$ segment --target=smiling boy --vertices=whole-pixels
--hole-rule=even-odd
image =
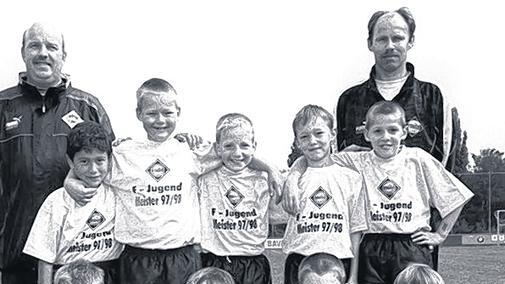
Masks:
[[[401,145],[408,133],[404,110],[396,102],[382,101],[373,105],[367,112],[365,127],[365,139],[371,143],[373,150],[365,152],[340,152],[332,157],[338,164],[355,169],[362,174],[367,192],[367,217],[368,228],[360,245],[358,283],[393,283],[396,275],[412,262],[422,263],[433,266],[430,247],[441,244],[450,232],[463,207],[474,194],[455,177],[445,169],[441,163],[420,148],[408,147]],[[430,205],[440,211],[442,220],[435,232],[430,232]],[[297,161],[288,179],[296,178],[303,169],[303,162]]]
[[[23,252],[38,259],[38,283],[45,284],[52,284],[53,266],[61,266],[76,260],[81,259],[93,262],[105,271],[105,284],[118,283],[117,274],[119,269],[117,260],[124,247],[116,241],[114,236],[115,212],[115,202],[114,195],[110,188],[102,184],[110,166],[109,161],[112,150],[111,142],[107,133],[99,124],[92,122],[84,122],[79,124],[69,133],[67,151],[68,160],[77,178],[91,188],[97,188],[97,193],[86,206],[79,206],[67,193],[64,188],[60,188],[49,195],[38,212],[24,248]]]
[[[270,198],[266,173],[248,168],[254,157],[256,145],[252,123],[244,114],[232,113],[219,118],[216,129],[216,151],[222,162],[220,167],[201,176],[198,180],[198,185],[200,193],[200,213],[202,225],[202,236],[201,245],[204,252],[202,256],[202,263],[204,267],[218,267],[230,273],[238,284],[271,284],[270,263],[264,254],[264,243],[268,235],[269,207]]]
[[[284,253],[288,254],[285,264],[285,271],[284,284],[298,284],[298,272],[301,261],[307,256],[320,253],[327,253],[341,260],[344,264],[346,271],[344,277],[349,279],[349,283],[356,283],[357,277],[358,257],[357,253],[361,232],[367,229],[365,213],[363,182],[359,173],[335,164],[331,157],[331,145],[336,136],[333,130],[333,116],[323,108],[315,105],[306,105],[298,112],[293,122],[293,129],[297,146],[301,151],[307,163],[307,169],[298,182],[299,188],[289,188],[295,191],[300,201],[300,210],[291,216],[290,215],[282,245]]]

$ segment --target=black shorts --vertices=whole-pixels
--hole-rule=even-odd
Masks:
[[[2,272],[2,277],[1,275],[2,284],[16,284],[33,283],[37,283],[38,273],[38,261],[37,259],[25,254],[23,254],[20,259],[16,264],[6,268]]]
[[[302,261],[305,257],[304,255],[296,253],[292,253],[287,256],[285,263],[284,276],[284,284],[299,284],[298,277],[298,273],[299,267]],[[350,274],[351,258],[341,259],[343,263],[346,274],[346,278],[347,280]]]
[[[426,264],[433,267],[431,252],[428,246],[415,244],[412,240],[410,234],[365,234],[360,246],[359,253],[358,283],[363,284],[393,283],[398,273],[400,272],[411,263],[419,263]]]
[[[100,268],[104,271],[104,284],[120,284],[119,277],[119,260],[117,259],[115,260],[106,261],[100,262],[91,262],[95,265]],[[54,265],[53,268],[53,277],[54,279],[54,275],[58,269],[62,267],[64,265]]]
[[[191,274],[195,272],[201,268],[200,257],[192,245],[174,249],[164,250],[156,250],[136,248],[127,245],[120,257],[120,276],[121,284],[137,284],[141,283],[150,284],[176,284],[185,283]]]
[[[211,253],[202,253],[201,257],[202,259],[202,267],[216,267],[225,270],[231,274],[237,284],[272,284],[270,266],[268,259],[263,254],[255,256],[218,256]]]

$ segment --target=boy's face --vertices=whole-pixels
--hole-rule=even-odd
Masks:
[[[365,139],[370,142],[376,155],[382,158],[387,159],[394,157],[398,153],[401,141],[405,139],[407,134],[406,127],[402,125],[400,114],[393,114],[387,115],[379,114],[373,119],[365,133]]]
[[[163,142],[174,132],[179,117],[180,111],[177,105],[174,95],[167,93],[157,94],[147,93],[143,95],[141,107],[137,109],[137,118],[141,121],[146,132],[149,140],[157,142]]]
[[[237,172],[242,170],[248,166],[252,159],[256,148],[256,144],[251,129],[236,127],[223,131],[217,146],[216,152],[220,157],[225,167],[232,171]]]
[[[313,166],[323,162],[330,156],[331,142],[335,136],[334,131],[328,127],[327,123],[323,118],[317,117],[311,120],[304,125],[298,125],[296,128],[296,141],[297,145],[301,150],[306,158],[309,166]]]
[[[97,188],[102,182],[108,172],[109,160],[107,153],[103,151],[96,149],[90,149],[83,148],[79,152],[75,153],[73,160],[71,161],[71,165],[75,174],[79,180],[83,181],[86,185],[86,187]]]

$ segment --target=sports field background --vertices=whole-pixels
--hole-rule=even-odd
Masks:
[[[440,256],[439,271],[447,284],[505,284],[505,246],[491,245],[493,246],[460,246],[442,247],[440,250]],[[267,250],[265,254],[268,256],[272,266],[273,284],[278,284],[283,283],[283,271],[285,256],[281,250],[276,249],[274,250]]]

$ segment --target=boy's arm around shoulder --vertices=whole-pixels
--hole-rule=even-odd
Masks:
[[[301,190],[299,184],[299,180],[307,168],[307,163],[306,158],[302,156],[293,162],[287,177],[284,183],[282,191],[282,206],[285,211],[289,214],[294,216],[298,213],[299,209],[299,197]]]
[[[271,164],[266,162],[262,157],[261,159],[255,156],[252,160],[248,167],[251,169],[267,172],[268,176],[268,180],[269,192],[270,196],[274,199],[276,203],[280,203],[282,196],[282,191],[281,187],[283,182],[281,182],[282,178],[278,169]]]

